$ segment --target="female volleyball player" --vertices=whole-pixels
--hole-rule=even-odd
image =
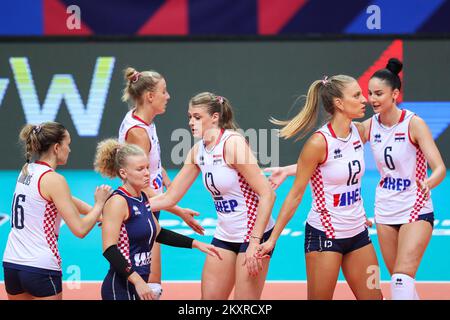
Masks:
[[[339,75],[313,82],[308,91],[305,105],[298,115],[289,121],[273,121],[277,124],[284,125],[280,133],[283,138],[290,138],[299,133],[303,138],[316,123],[320,100],[326,112],[331,115],[330,121],[313,134],[306,142],[300,154],[297,164],[301,169],[297,170],[294,184],[283,204],[270,238],[258,248],[257,256],[264,257],[266,253],[271,251],[285,226],[293,216],[302,198],[308,182],[312,183],[313,203],[307,219],[305,230],[305,242],[304,246],[306,258],[308,299],[332,299],[339,273],[341,268],[350,287],[357,299],[382,299],[382,294],[376,282],[369,286],[370,267],[378,266],[377,258],[367,230],[365,214],[361,193],[361,181],[364,171],[363,143],[360,132],[362,125],[355,125],[352,120],[364,117],[366,100],[356,80],[349,76]]]
[[[170,180],[161,164],[160,146],[154,121],[156,116],[164,113],[170,96],[167,90],[166,80],[157,72],[152,70],[148,71],[139,72],[132,68],[125,69],[125,77],[126,83],[122,100],[132,105],[132,109],[127,113],[123,120],[119,130],[119,141],[135,144],[139,146],[148,153],[151,179],[148,186],[144,191],[150,196],[163,193],[163,185],[167,187],[170,185]],[[159,243],[155,243],[155,247],[152,251],[152,269],[150,282],[153,283],[154,289],[162,292],[161,283],[161,256]],[[166,209],[183,219],[193,230],[202,235],[205,229],[192,217],[199,214],[192,210],[174,206]],[[154,212],[157,219],[159,219],[159,212]]]
[[[426,248],[431,238],[434,220],[433,207],[430,195],[430,190],[438,185],[445,178],[446,168],[428,127],[422,119],[409,110],[398,108],[396,101],[401,91],[401,81],[398,75],[404,65],[397,59],[390,59],[386,67],[375,72],[369,82],[369,101],[376,115],[364,122],[366,137],[370,144],[381,178],[376,190],[375,207],[375,219],[380,246],[383,257],[391,276],[391,291],[392,299],[419,299],[415,287],[415,276]],[[427,162],[432,170],[431,176],[427,178]]]
[[[222,262],[207,255],[202,274],[202,299],[227,299],[234,286],[235,290],[235,299],[260,299],[268,268],[268,260],[262,261],[255,258],[256,249],[259,243],[267,239],[273,226],[271,212],[275,199],[275,195],[269,183],[261,171],[244,137],[237,133],[230,102],[224,97],[206,91],[193,97],[189,103],[189,124],[194,136],[202,139],[190,151],[181,170],[173,181],[166,193],[151,199],[150,203],[159,207],[170,207],[178,202],[201,172],[203,183],[213,198],[218,218],[215,234],[212,242],[218,249],[223,259]]]
[[[57,243],[61,219],[62,217],[70,229],[77,237],[83,238],[92,228],[100,217],[103,206],[111,191],[110,187],[102,185],[95,190],[95,203],[93,207],[76,198],[72,197],[67,182],[63,176],[55,172],[57,166],[66,164],[70,151],[70,135],[63,125],[55,122],[47,122],[39,125],[26,124],[20,133],[20,140],[24,143],[26,152],[26,163],[23,167],[18,178],[13,199],[11,219],[11,228],[3,258],[6,291],[9,299],[14,300],[43,299],[54,300],[62,298],[62,282],[61,261]],[[80,213],[86,215],[80,219]]]
[[[150,300],[159,298],[159,293],[148,282],[150,274],[151,264],[150,257],[154,241],[172,246],[188,248],[197,248],[215,258],[221,256],[213,245],[209,245],[160,227],[158,221],[152,213],[147,196],[143,191],[148,186],[151,175],[149,171],[149,162],[145,152],[138,146],[130,144],[121,144],[117,140],[109,139],[99,143],[94,168],[102,174],[111,178],[120,177],[123,183],[106,202],[103,212],[102,227],[103,249],[105,258],[110,262],[111,267],[102,283],[102,298],[108,300]]]

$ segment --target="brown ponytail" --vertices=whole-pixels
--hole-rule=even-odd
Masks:
[[[219,127],[225,129],[237,130],[238,126],[234,120],[234,116],[233,111],[231,104],[228,99],[222,96],[219,96],[209,92],[203,92],[196,95],[190,99],[189,103],[192,107],[201,106],[205,106],[209,115],[211,116],[215,113],[219,113]]]
[[[39,157],[48,150],[54,144],[61,143],[65,136],[67,130],[62,124],[55,122],[46,122],[39,125],[26,124],[19,133],[19,141],[23,143],[25,151],[26,162],[22,169],[22,173],[28,176],[28,172],[27,168],[29,163],[32,162],[33,157]]]

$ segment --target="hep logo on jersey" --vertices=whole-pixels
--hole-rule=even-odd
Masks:
[[[161,174],[158,174],[157,177],[154,178],[151,183],[153,188],[154,189],[156,190],[162,188],[163,183],[163,179]]]
[[[333,203],[334,207],[339,207],[348,206],[353,204],[361,200],[361,188],[360,188],[355,189],[355,190],[339,194],[334,194],[333,197]]]
[[[385,189],[397,191],[403,191],[407,189],[411,186],[411,180],[407,179],[400,178],[384,177],[380,182],[380,187]]]
[[[151,257],[150,252],[143,252],[139,253],[136,253],[134,256],[135,265],[138,267],[142,266],[149,265],[151,261]]]
[[[215,202],[216,211],[219,212],[224,213],[228,213],[235,212],[235,208],[238,206],[238,202],[237,201],[233,199],[229,200],[216,200],[215,198],[214,204]],[[222,197],[219,198],[223,199]]]

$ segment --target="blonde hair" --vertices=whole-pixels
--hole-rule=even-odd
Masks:
[[[28,165],[32,160],[33,157],[40,157],[44,153],[49,150],[51,146],[57,143],[61,143],[65,136],[67,130],[62,124],[55,122],[46,122],[38,125],[28,124],[21,129],[19,136],[19,141],[24,144],[26,162],[22,168],[22,172],[24,175],[28,175]]]
[[[152,92],[155,90],[156,86],[161,79],[163,79],[162,75],[157,72],[153,70],[138,72],[135,68],[129,67],[124,70],[124,77],[126,81],[126,85],[123,91],[122,101],[129,103],[131,105],[132,103],[139,102],[144,92],[148,91]]]
[[[205,106],[209,115],[211,116],[215,113],[219,113],[219,127],[223,129],[228,129],[237,130],[238,126],[234,120],[233,115],[233,110],[231,104],[228,99],[222,96],[219,96],[213,93],[207,92],[203,92],[196,95],[190,99],[189,104],[193,107],[201,106]]]
[[[102,175],[111,178],[120,177],[119,170],[126,165],[126,161],[129,156],[135,156],[144,155],[145,157],[145,152],[139,146],[132,144],[125,143],[121,143],[116,139],[107,139],[98,143],[94,162],[94,169]]]
[[[338,75],[328,78],[326,77],[322,80],[317,80],[312,83],[309,88],[306,97],[306,101],[300,112],[292,119],[283,121],[272,118],[269,120],[276,125],[284,126],[280,130],[280,136],[287,139],[299,134],[297,140],[305,137],[316,124],[319,112],[319,100],[321,101],[326,112],[332,116],[334,114],[335,110],[333,99],[343,97],[343,89],[350,83],[356,81],[354,78],[346,75]]]

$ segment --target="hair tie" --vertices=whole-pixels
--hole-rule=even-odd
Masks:
[[[322,84],[325,85],[329,83],[328,76],[325,75],[323,79],[322,80]]]
[[[30,159],[27,158],[26,161],[27,165],[28,164],[30,163]]]
[[[141,75],[141,73],[137,71],[134,71],[130,78],[130,81],[133,83],[137,82],[139,79]]]
[[[33,133],[35,134],[39,134],[42,128],[40,125],[37,125],[33,127]]]
[[[221,96],[217,96],[217,98],[220,104],[223,104],[224,102],[224,98]]]

